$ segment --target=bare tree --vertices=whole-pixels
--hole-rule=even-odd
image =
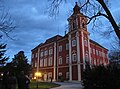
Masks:
[[[16,26],[15,26],[11,17],[9,13],[5,13],[3,11],[0,17],[0,37],[2,37],[4,35],[11,39],[13,39],[10,35],[9,37],[9,33],[14,29],[15,29]]]
[[[91,21],[93,24],[93,29],[96,25],[97,20],[99,20],[99,17],[103,16],[104,17],[109,21],[113,28],[115,33],[119,39],[120,41],[120,31],[119,27],[115,21],[108,7],[109,7],[109,1],[107,0],[78,0],[80,5],[80,9],[84,15],[85,15],[88,20],[87,24],[89,24]],[[62,2],[66,2],[66,0],[49,0],[47,1],[51,2],[49,10],[50,10],[50,14],[51,16],[57,13],[58,14],[59,12],[59,8],[61,3],[62,5]],[[112,31],[110,30],[109,32],[111,33]]]

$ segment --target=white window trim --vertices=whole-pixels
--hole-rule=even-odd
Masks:
[[[72,42],[72,47],[76,46],[76,39],[73,39]]]

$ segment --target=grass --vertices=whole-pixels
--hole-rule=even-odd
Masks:
[[[47,89],[60,86],[61,85],[53,83],[47,82],[38,82],[38,88],[37,87],[37,82],[35,81],[31,81],[30,86],[29,84],[30,88],[30,89]],[[18,88],[17,87],[17,89],[18,89]]]

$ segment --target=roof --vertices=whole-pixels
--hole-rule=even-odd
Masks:
[[[58,35],[54,36],[46,40],[45,43],[41,43],[31,50],[32,51],[38,47],[43,45],[46,44],[53,42],[54,42],[63,38],[61,35]]]
[[[55,36],[50,38],[45,41],[45,43],[50,43],[58,40],[62,38],[62,36],[58,35]]]
[[[102,46],[98,43],[90,39],[90,42],[103,48],[107,50],[108,50],[108,49]]]

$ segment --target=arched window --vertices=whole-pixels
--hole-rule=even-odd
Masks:
[[[76,53],[73,53],[72,56],[72,61],[75,62],[77,61],[77,57]]]
[[[62,65],[62,57],[60,55],[58,62],[59,65]]]

